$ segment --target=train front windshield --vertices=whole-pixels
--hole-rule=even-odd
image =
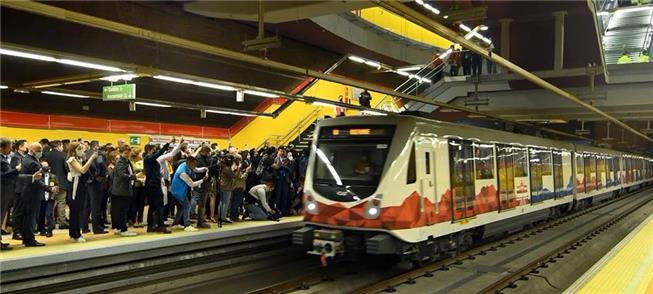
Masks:
[[[345,202],[356,201],[371,196],[378,186],[387,156],[394,131],[394,126],[369,126],[359,127],[326,127],[321,129],[315,151],[315,168],[313,178],[313,189],[323,196],[335,201]]]

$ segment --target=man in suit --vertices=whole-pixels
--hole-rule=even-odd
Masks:
[[[23,189],[21,195],[23,203],[22,220],[22,237],[23,244],[27,247],[45,246],[45,244],[36,241],[34,234],[34,223],[37,214],[40,209],[41,199],[45,199],[45,192],[54,193],[58,192],[58,187],[44,182],[42,165],[39,162],[42,156],[42,147],[38,141],[29,145],[29,152],[23,160],[23,165],[20,177],[18,182],[23,182]]]
[[[14,190],[15,194],[13,205],[12,221],[13,239],[16,240],[22,240],[22,227],[23,200],[21,196],[22,191],[23,187],[22,181],[16,181]],[[19,166],[25,166],[21,164],[27,153],[27,144],[25,140],[17,140],[14,144],[14,152],[11,157],[10,161],[10,165],[13,169]]]
[[[39,231],[41,236],[45,236],[49,238],[53,236],[52,230],[54,229],[54,197],[55,193],[44,192],[44,197],[40,203],[40,208],[38,212],[37,231]],[[49,187],[58,186],[58,181],[55,175],[51,173],[51,168],[45,157],[43,157],[39,160],[42,166],[43,182]]]
[[[122,236],[136,236],[135,232],[128,231],[126,220],[126,213],[133,194],[133,187],[136,176],[133,172],[133,167],[129,159],[131,155],[131,149],[129,145],[123,145],[119,147],[120,156],[117,160],[113,173],[111,192],[111,209],[112,223],[116,229],[116,233]]]
[[[68,224],[66,220],[66,200],[67,192],[69,189],[69,183],[67,180],[66,159],[66,155],[64,151],[62,142],[58,140],[51,141],[52,151],[45,156],[51,168],[51,171],[54,175],[56,177],[59,189],[58,193],[51,196],[54,201],[55,223],[59,229],[68,229]]]
[[[11,204],[14,200],[15,192],[15,183],[20,171],[21,166],[12,167],[10,163],[10,158],[9,156],[12,150],[11,141],[7,138],[1,137],[0,142],[1,168],[0,187],[0,200],[1,204],[0,209],[0,220],[4,220]],[[1,246],[0,250],[9,250],[13,248],[9,244],[0,242]]]

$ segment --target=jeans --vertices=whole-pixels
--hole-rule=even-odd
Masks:
[[[149,203],[149,207],[148,211],[147,222],[148,228],[153,228],[156,224],[160,227],[164,227],[164,221],[163,193],[162,188],[160,183],[154,182],[148,182],[145,187]]]
[[[190,208],[191,211],[195,211],[196,206],[197,208],[197,223],[198,225],[205,222],[205,216],[206,204],[207,196],[206,198],[207,193],[204,191],[197,191],[193,190],[191,199]]]
[[[493,74],[497,73],[496,66],[496,64],[492,61],[490,59],[486,59],[487,65],[487,73],[489,74]]]
[[[243,195],[244,190],[239,188],[238,188],[234,190],[233,189],[232,202],[231,200],[230,211],[230,216],[231,220],[237,220],[240,214],[240,209],[242,205],[243,201],[244,193]]]
[[[226,220],[230,205],[233,191],[229,190],[222,190],[221,193],[221,197],[219,205],[219,216],[220,220]]]
[[[259,206],[254,204],[246,204],[246,212],[248,216],[254,220],[267,220],[268,216],[266,212]]]
[[[137,223],[143,223],[143,218],[145,199],[145,187],[141,186],[137,186],[139,187],[134,187],[134,194],[131,200],[130,206],[129,207],[128,220]]]
[[[459,69],[457,65],[450,65],[450,73],[449,71],[450,76],[457,76],[458,74]]]
[[[175,223],[185,226],[190,226],[190,203],[187,197],[185,195],[182,199],[176,198],[177,202],[179,205],[175,219]]]

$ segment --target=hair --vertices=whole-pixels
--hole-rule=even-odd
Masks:
[[[128,150],[131,150],[131,147],[129,145],[125,144],[124,144],[118,148],[118,150],[121,154]]]
[[[50,141],[46,138],[43,138],[38,142],[42,145],[50,145]]]
[[[203,153],[209,153],[211,152],[211,148],[208,146],[202,146],[200,152]]]
[[[93,140],[90,142],[90,146],[93,147],[99,146],[99,142],[97,140]]]
[[[156,145],[152,144],[153,143],[149,143],[145,145],[144,150],[147,154],[148,153],[152,150],[156,148]]]
[[[21,140],[16,140],[14,143],[13,149],[16,151],[19,150],[20,147],[26,144],[26,140],[25,140],[19,139]]]
[[[62,144],[63,143],[59,140],[54,140],[50,142],[52,147],[55,148],[60,147]]]
[[[133,147],[132,149],[131,158],[132,160],[136,160],[137,159],[139,154],[140,154],[142,150],[141,149],[137,147]]]
[[[76,150],[79,149],[80,146],[84,146],[83,144],[77,141],[72,141],[68,147],[67,153],[67,157],[73,157],[77,158],[76,154]]]
[[[62,144],[67,145],[65,144],[70,144],[71,140],[69,139],[65,139],[61,140]]]
[[[193,156],[189,156],[186,158],[186,162],[195,162],[198,160]]]
[[[1,137],[0,140],[0,148],[4,148],[11,147],[12,143],[9,139],[5,137]]]
[[[116,158],[119,156],[119,152],[114,150],[109,153],[107,158],[109,162],[114,163],[116,162]]]

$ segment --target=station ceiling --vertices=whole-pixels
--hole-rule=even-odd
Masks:
[[[285,74],[183,48],[171,46],[94,28],[2,7],[1,12],[1,41],[35,48],[84,56],[97,59],[245,84],[289,93],[305,81],[305,77]],[[510,60],[529,71],[548,70],[553,68],[554,27],[552,14],[557,11],[567,11],[565,34],[565,49],[564,68],[581,68],[593,63],[602,64],[593,18],[585,1],[424,1],[438,7],[443,15],[452,14],[448,20],[432,15],[436,19],[453,27],[456,20],[470,25],[487,24],[490,28],[486,34],[492,37],[497,47],[500,42],[500,19],[512,18]],[[142,2],[97,1],[89,3],[63,1],[46,4],[237,51],[243,51],[242,41],[255,38],[257,32],[256,18],[258,6],[256,1],[218,1]],[[325,30],[311,21],[310,17],[344,12],[371,6],[369,1],[265,1],[268,36],[278,34],[282,37],[282,47],[251,54],[288,64],[318,70],[326,70],[348,54],[360,55],[394,66],[402,66],[406,63],[356,45]],[[2,91],[1,109],[71,115],[92,115],[98,117],[201,125],[229,128],[242,117],[216,114],[202,119],[197,111],[172,108],[141,108],[148,111],[130,112],[125,103],[104,103],[98,100],[85,100],[45,95],[35,92],[27,94]],[[146,77],[136,79],[138,96],[143,98],[246,110],[253,110],[267,98],[246,95],[245,102],[237,102],[231,93],[161,81]],[[63,65],[4,56],[0,56],[2,84],[19,85],[46,79],[79,75],[98,74],[98,71]],[[343,62],[332,73],[343,77],[370,82],[392,89],[403,82],[401,76],[371,70],[351,62]],[[74,91],[100,92],[106,81],[96,81],[62,87]],[[585,86],[588,78],[582,77],[551,79],[552,83],[565,87]],[[513,89],[536,89],[532,83],[518,80],[509,82]],[[572,132],[575,125],[570,123],[562,128]],[[421,7],[411,1],[408,5],[419,11]],[[34,108],[33,105],[47,105],[47,108]],[[599,77],[597,85],[606,83]],[[449,119],[456,120],[459,116],[454,115]]]

